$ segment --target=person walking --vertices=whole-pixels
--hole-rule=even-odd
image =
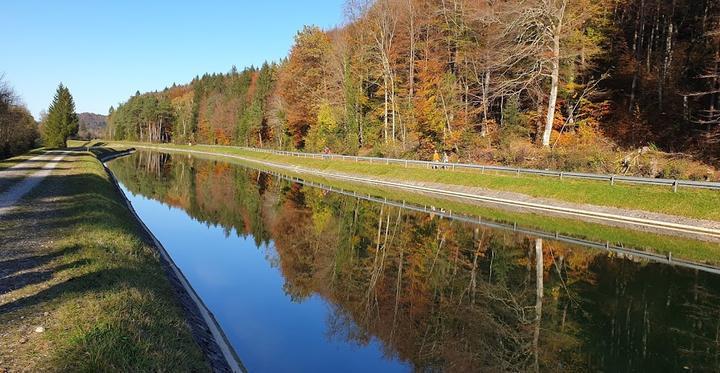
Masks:
[[[432,157],[432,161],[435,163],[441,162],[440,161],[440,157],[438,152],[437,149],[435,149]],[[434,169],[438,167],[437,164],[433,164],[432,167]]]
[[[449,158],[447,153],[445,150],[443,153],[442,161],[445,165],[446,164],[449,162]],[[445,167],[447,166],[443,165],[443,169],[447,168]]]

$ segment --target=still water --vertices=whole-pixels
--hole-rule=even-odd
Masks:
[[[109,164],[139,215],[161,242],[215,316],[246,367],[254,372],[532,371],[720,371],[720,276],[668,265],[624,258],[607,252],[455,220],[307,186],[235,164],[180,155],[140,152]]]

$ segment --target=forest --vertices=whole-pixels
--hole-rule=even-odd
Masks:
[[[128,190],[179,208],[204,225],[222,227],[227,234],[253,238],[258,250],[266,250],[268,261],[283,273],[285,293],[299,303],[317,294],[333,305],[333,317],[327,320],[328,337],[363,345],[375,338],[381,341],[386,355],[409,362],[417,371],[523,371],[527,370],[628,371],[682,370],[684,365],[700,370],[716,369],[718,279],[708,274],[618,256],[610,253],[446,219],[292,183],[258,171],[223,162],[151,152],[139,152],[132,157],[117,159],[109,167]]]
[[[346,4],[344,25],[327,31],[310,25],[298,32],[288,56],[283,60],[245,69],[197,76],[188,83],[134,96],[109,110],[108,137],[119,140],[235,145],[319,151],[428,159],[434,150],[445,151],[458,161],[510,164],[541,168],[627,173],[645,176],[716,179],[720,156],[720,3],[713,0],[537,0],[509,1],[434,0],[349,0]]]

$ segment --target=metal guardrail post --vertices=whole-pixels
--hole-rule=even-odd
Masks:
[[[676,179],[673,183],[673,192],[676,193],[678,188],[678,182]]]
[[[610,179],[610,184],[613,185],[614,185],[615,181],[615,175],[612,175]]]

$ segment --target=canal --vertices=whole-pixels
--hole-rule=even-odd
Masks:
[[[308,371],[318,372],[497,371],[720,371],[720,275],[629,256],[447,217],[441,205],[424,212],[307,185],[232,163],[184,155],[142,151],[109,163],[123,190],[146,225],[162,243],[218,321],[241,360],[250,371],[275,372]]]

